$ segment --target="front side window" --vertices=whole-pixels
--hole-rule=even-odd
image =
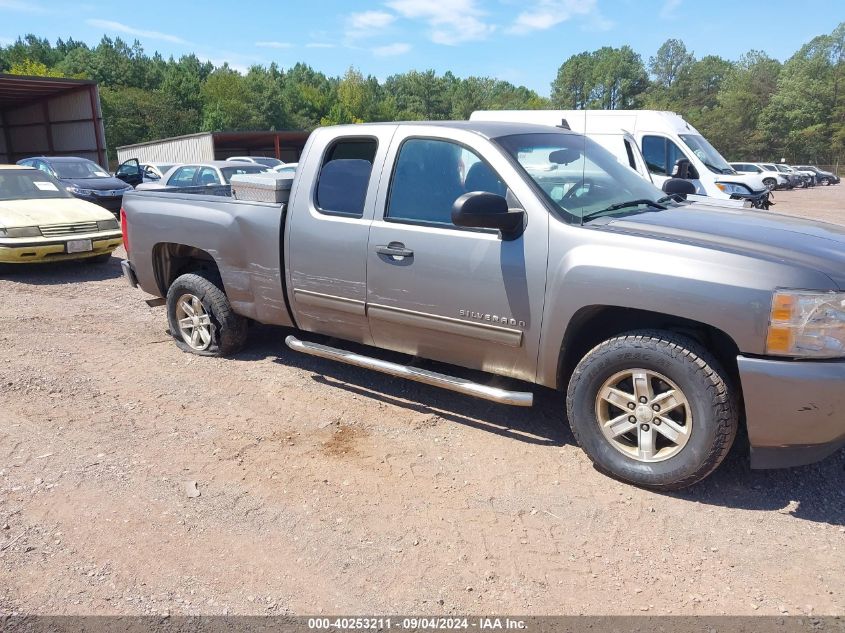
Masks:
[[[315,191],[315,205],[321,213],[343,215],[353,217],[362,217],[373,164],[377,148],[377,140],[370,138],[348,138],[335,141],[326,151]]]
[[[661,136],[644,136],[642,140],[643,148],[643,154],[650,172],[658,175],[671,176],[677,161],[686,157],[682,150],[672,141],[665,137]]]
[[[530,179],[536,184],[553,206],[571,219],[580,222],[583,218],[615,213],[629,213],[643,206],[648,210],[662,208],[667,202],[663,192],[616,159],[614,155],[592,140],[581,135],[562,132],[556,133],[521,134],[493,139],[516,160]]]
[[[456,199],[466,193],[481,191],[505,196],[507,192],[506,186],[490,165],[474,152],[456,143],[432,139],[409,139],[402,145],[396,163],[385,217],[392,220],[429,224],[452,225],[451,215],[452,207]]]
[[[661,175],[668,175],[667,165],[666,140],[664,137],[654,136],[644,136],[642,140],[642,152],[649,170],[652,174]]]
[[[195,175],[198,169],[198,166],[186,166],[176,170],[167,183],[169,186],[182,187],[188,187],[193,185]]]

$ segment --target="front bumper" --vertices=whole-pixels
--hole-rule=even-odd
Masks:
[[[110,253],[122,244],[122,235],[120,231],[109,231],[104,233],[82,234],[69,235],[58,238],[41,239],[31,238],[0,238],[0,263],[20,263],[57,261],[88,258]],[[91,239],[93,250],[74,253],[67,253],[67,241]]]
[[[738,364],[745,404],[748,434],[751,447],[751,468],[780,468],[804,465],[820,461],[845,446],[845,361],[793,361],[739,357]]]
[[[115,214],[119,213],[122,204],[123,192],[118,195],[83,195],[70,192],[76,197],[80,199],[100,206],[110,211]]]
[[[766,210],[773,204],[770,200],[771,192],[767,190],[755,192],[747,194],[731,194],[731,199],[740,200],[745,200],[750,201],[753,208],[756,208]]]

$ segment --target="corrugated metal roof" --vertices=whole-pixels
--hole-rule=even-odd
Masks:
[[[84,86],[97,85],[95,81],[76,79],[27,76],[18,75],[0,74],[0,111],[56,95],[69,90],[73,90]]]
[[[211,135],[216,146],[223,147],[230,145],[235,145],[239,147],[244,147],[272,145],[277,136],[282,143],[293,143],[304,144],[310,132],[295,130],[280,130],[278,131],[228,131],[204,132],[161,139],[117,147],[118,150],[140,147],[204,136]]]

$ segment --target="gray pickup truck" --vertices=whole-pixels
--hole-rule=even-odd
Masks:
[[[201,355],[232,355],[244,344],[249,320],[298,329],[285,340],[292,349],[512,405],[531,406],[531,391],[513,390],[384,360],[376,351],[362,353],[307,340],[312,333],[503,376],[567,393],[565,413],[577,440],[599,470],[634,484],[664,489],[681,488],[703,479],[721,463],[743,423],[750,441],[753,468],[789,467],[818,461],[845,445],[845,228],[768,213],[690,202],[663,193],[589,139],[562,129],[518,123],[440,122],[370,124],[317,129],[306,143],[286,204],[182,193],[144,191],[125,194],[122,217],[128,259],[122,263],[128,281],[166,302],[170,333],[182,350]]]

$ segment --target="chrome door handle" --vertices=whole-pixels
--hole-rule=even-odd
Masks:
[[[387,245],[381,245],[376,247],[376,251],[378,254],[396,258],[400,258],[413,257],[414,254],[412,250],[405,248],[405,245],[400,242],[392,242]]]

